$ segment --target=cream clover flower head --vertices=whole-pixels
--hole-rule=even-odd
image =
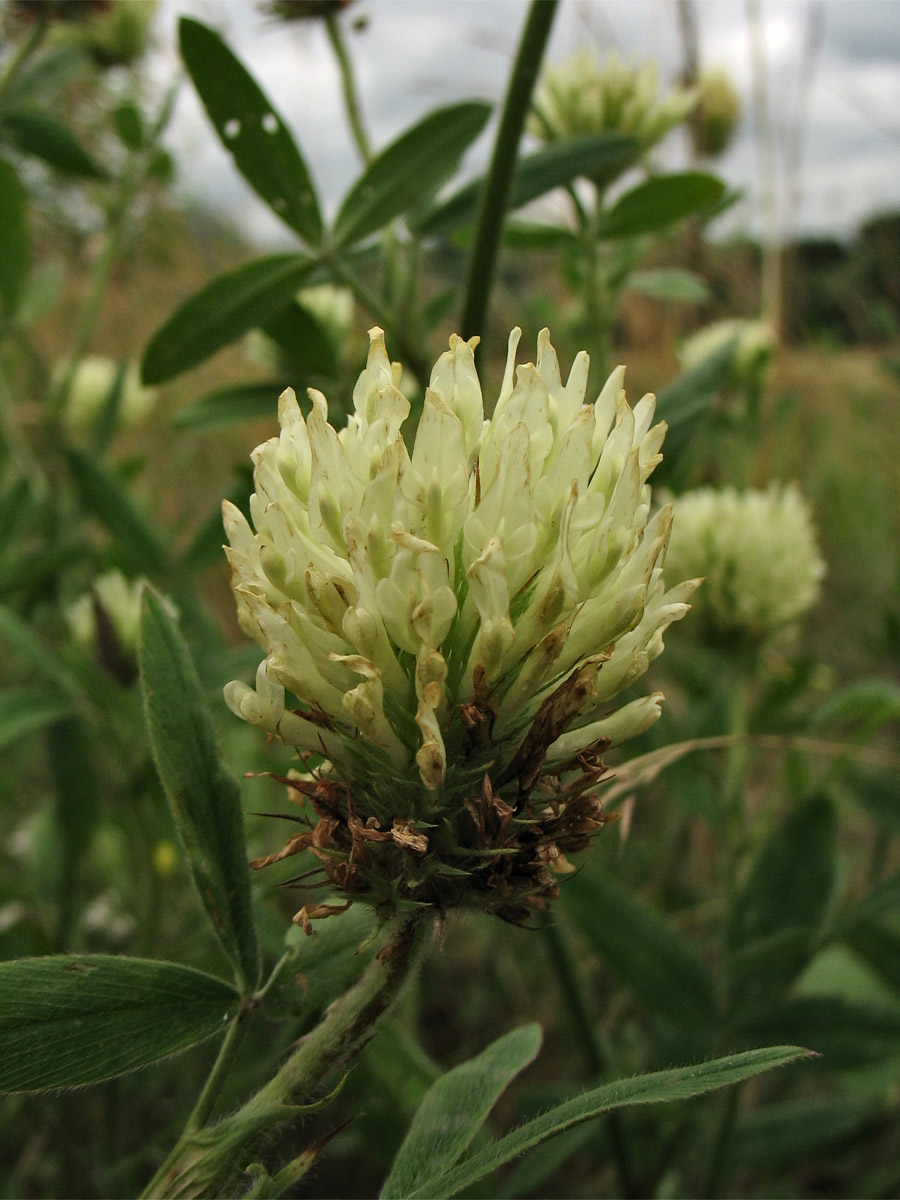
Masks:
[[[746,318],[726,318],[703,327],[684,341],[679,350],[679,358],[684,370],[690,370],[731,342],[733,346],[731,373],[732,383],[739,387],[754,387],[761,384],[775,348],[774,333],[771,324],[765,320]]]
[[[411,451],[400,432],[411,406],[399,388],[400,366],[389,361],[381,329],[373,329],[367,365],[353,391],[354,412],[339,433],[329,424],[325,397],[311,389],[312,410],[305,419],[292,390],[279,399],[281,433],[256,449],[252,523],[227,501],[223,509],[240,624],[266,652],[253,688],[235,681],[224,692],[232,711],[296,748],[307,769],[289,782],[318,820],[258,866],[307,848],[319,858],[330,881],[352,897],[379,904],[477,905],[517,920],[557,890],[554,875],[606,820],[594,791],[603,774],[602,751],[643,731],[659,716],[659,693],[616,707],[611,703],[663,649],[663,631],[686,612],[694,580],[666,591],[661,569],[672,518],[667,507],[651,516],[648,477],[659,460],[665,425],[653,425],[654,397],[628,407],[618,368],[594,404],[584,404],[589,358],[580,353],[565,384],[546,329],[539,335],[537,362],[515,368],[519,329],[511,333],[505,375],[492,418],[486,421],[471,341],[454,336],[433,370]],[[306,905],[295,919],[306,925],[324,906]]]
[[[102,356],[90,355],[80,360],[73,379],[64,415],[65,422],[71,429],[86,429],[97,420],[110,398],[121,368],[115,360]],[[154,408],[158,395],[157,389],[145,387],[141,382],[139,367],[135,362],[126,366],[122,379],[117,415],[119,426],[125,428],[140,424]],[[65,364],[60,364],[57,370],[59,378],[65,373]]]
[[[700,156],[710,158],[720,157],[727,149],[740,122],[742,111],[741,100],[729,73],[723,68],[711,68],[702,72],[697,83],[699,98],[690,122],[691,135],[695,152]]]
[[[699,96],[697,90],[677,87],[664,95],[660,94],[658,70],[653,62],[635,64],[626,62],[612,51],[602,63],[591,49],[584,47],[562,62],[545,66],[539,79],[529,130],[544,141],[607,132],[634,136],[645,150],[656,144],[670,129],[684,121],[696,104]]]
[[[675,501],[673,529],[668,555],[669,568],[675,572],[687,572],[707,577],[697,600],[698,623],[711,639],[757,643],[801,617],[816,601],[825,570],[809,508],[796,486],[772,484],[766,491],[704,488],[684,494]]]
[[[121,682],[128,683],[135,677],[137,666],[137,649],[142,589],[147,583],[145,578],[128,579],[118,570],[112,570],[94,578],[90,591],[81,595],[65,609],[64,615],[74,641],[96,653],[102,665]],[[163,604],[173,617],[177,616],[175,606],[164,597]]]

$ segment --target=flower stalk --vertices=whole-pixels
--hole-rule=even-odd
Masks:
[[[470,256],[461,326],[465,337],[484,336],[490,297],[519,145],[536,80],[557,8],[557,0],[532,0],[511,75],[489,168],[480,200],[475,239]]]
[[[237,1111],[217,1124],[200,1129],[196,1109],[184,1134],[143,1193],[143,1200],[191,1200],[234,1193],[229,1184],[252,1163],[262,1141],[273,1128],[310,1110],[303,1102],[320,1091],[331,1070],[351,1056],[398,997],[413,968],[429,922],[419,918],[389,924],[380,951],[356,983],[334,1003],[320,1023],[304,1038],[272,1079]],[[221,1075],[220,1067],[228,1046],[227,1039],[203,1095]],[[232,1039],[226,1067],[230,1064],[240,1017],[226,1037]],[[201,1116],[208,1116],[211,1104]]]

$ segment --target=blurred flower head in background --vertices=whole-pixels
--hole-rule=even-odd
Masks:
[[[704,488],[683,494],[675,501],[673,528],[668,554],[668,567],[674,573],[706,577],[694,605],[696,615],[690,624],[712,640],[758,644],[798,619],[815,604],[825,571],[810,510],[796,486],[773,484],[766,491]]]
[[[730,382],[732,386],[742,390],[759,388],[764,383],[766,372],[775,350],[775,340],[771,325],[765,319],[729,318],[711,323],[687,338],[679,349],[679,358],[684,371],[693,369],[731,342],[733,343]]]
[[[602,62],[591,49],[584,47],[564,61],[544,67],[537,86],[529,130],[542,140],[549,141],[605,132],[625,134],[635,137],[644,151],[650,149],[671,129],[685,120],[698,102],[698,90],[676,86],[663,95],[660,90],[658,68],[654,62],[628,63],[611,51]]]
[[[157,389],[145,387],[141,382],[139,368],[136,363],[122,364],[103,356],[87,356],[79,362],[72,382],[64,415],[67,425],[73,429],[86,429],[95,423],[112,398],[115,387],[120,387],[117,403],[116,425],[121,428],[128,428],[141,423],[153,410],[158,394]],[[65,373],[65,363],[57,367],[58,377]]]
[[[354,413],[339,433],[329,424],[326,397],[311,389],[312,412],[305,419],[291,390],[279,400],[281,435],[256,448],[252,525],[226,501],[224,515],[240,623],[266,652],[253,688],[236,680],[225,689],[232,711],[297,749],[306,769],[289,780],[296,801],[308,803],[317,820],[259,866],[308,848],[320,859],[327,880],[350,896],[392,909],[409,905],[476,905],[516,921],[557,893],[556,874],[567,869],[566,853],[584,848],[607,819],[595,791],[605,772],[602,751],[642,732],[659,716],[659,693],[614,708],[613,698],[641,675],[663,648],[663,631],[686,612],[694,581],[666,590],[661,571],[671,520],[668,507],[651,516],[648,478],[659,460],[665,426],[652,424],[655,400],[648,395],[631,410],[622,387],[624,368],[615,370],[595,404],[584,404],[589,358],[579,353],[565,385],[546,329],[539,336],[537,362],[515,368],[520,330],[513,330],[500,396],[487,422],[471,342],[455,337],[434,367],[411,453],[400,432],[411,405],[399,388],[400,366],[389,361],[381,331],[374,329],[367,364],[354,390]],[[326,914],[320,905],[304,905],[295,921]]]
[[[65,609],[64,615],[74,641],[94,655],[105,669],[121,683],[128,684],[137,676],[137,650],[142,590],[147,581],[143,578],[128,579],[117,569],[96,577],[89,591],[81,595]],[[170,601],[164,598],[163,603],[174,619],[178,614]]]
[[[709,68],[701,73],[697,84],[698,102],[690,116],[689,125],[694,150],[699,157],[716,158],[721,156],[729,146],[742,117],[742,106],[740,97],[729,73],[723,68]]]

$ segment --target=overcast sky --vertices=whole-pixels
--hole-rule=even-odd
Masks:
[[[760,0],[766,63],[765,79],[780,164],[779,193],[780,223],[785,232],[848,235],[872,213],[900,209],[900,0]],[[358,77],[365,117],[376,148],[435,106],[470,97],[500,102],[527,8],[526,0],[358,0],[343,18]],[[161,79],[176,69],[176,17],[186,12],[217,28],[252,70],[300,142],[328,211],[332,211],[360,168],[343,117],[337,70],[323,30],[317,23],[277,25],[250,0],[163,0],[158,15],[159,52],[154,70]],[[674,79],[681,67],[683,53],[675,0],[561,0],[547,58],[560,59],[586,43],[603,55],[610,47],[635,60],[651,58],[659,63],[663,78]],[[181,170],[181,187],[190,198],[231,218],[248,236],[265,245],[292,244],[292,237],[249,190],[218,143],[190,86],[180,96],[170,138]],[[732,147],[716,167],[730,183],[746,190],[747,200],[727,217],[732,228],[760,229],[760,174],[751,90],[753,75],[745,0],[701,0],[696,4],[702,63],[727,68],[745,101],[744,117]],[[792,220],[785,166],[803,128],[800,208]],[[686,146],[677,132],[665,145],[665,157],[672,167],[686,164]],[[483,166],[489,152],[492,125],[466,160],[469,172]],[[811,30],[821,29],[814,56],[809,54]],[[358,18],[365,18],[365,29],[352,29]]]

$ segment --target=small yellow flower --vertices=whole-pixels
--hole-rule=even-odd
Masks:
[[[518,920],[536,900],[556,893],[551,867],[586,842],[605,819],[593,789],[603,774],[601,751],[641,732],[660,715],[658,693],[615,708],[613,698],[640,676],[663,648],[663,631],[686,612],[694,581],[666,590],[661,568],[672,518],[667,507],[651,516],[649,476],[659,460],[665,426],[653,425],[654,397],[628,407],[619,367],[594,404],[584,404],[589,358],[580,353],[565,384],[546,330],[538,338],[537,363],[515,368],[520,330],[511,333],[505,375],[491,420],[486,420],[471,341],[454,336],[433,370],[411,452],[400,431],[411,409],[379,329],[373,329],[367,366],[353,391],[354,413],[340,432],[329,424],[325,396],[310,390],[311,410],[305,418],[290,389],[279,400],[281,433],[256,449],[252,525],[227,501],[223,510],[240,624],[266,653],[253,688],[235,681],[224,692],[232,711],[296,748],[307,770],[290,781],[297,798],[305,797],[319,819],[268,861],[306,848],[318,857],[334,885],[378,904],[477,904]]]

